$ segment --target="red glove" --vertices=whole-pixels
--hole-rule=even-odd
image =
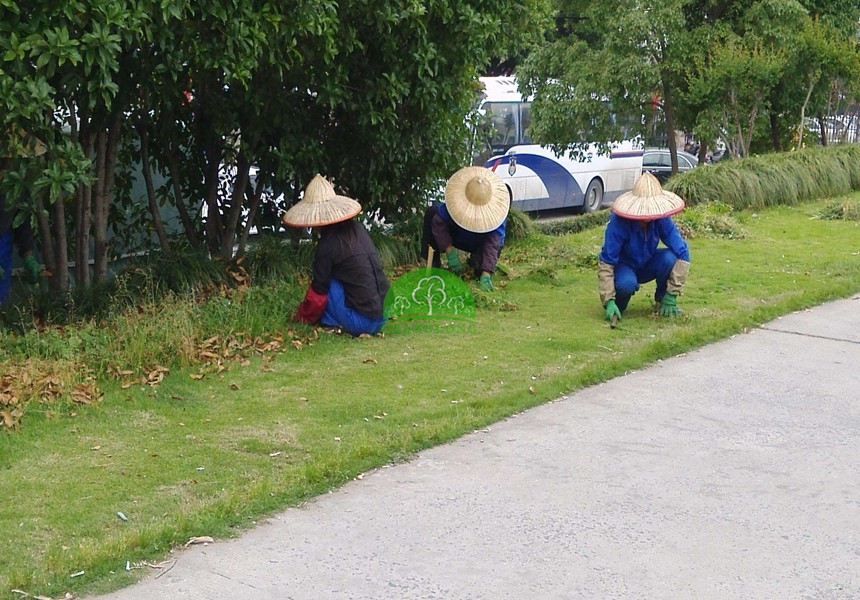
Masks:
[[[309,286],[305,298],[300,304],[296,312],[293,317],[294,320],[310,324],[314,324],[319,320],[325,309],[327,302],[327,294],[320,294],[315,291],[312,286]]]

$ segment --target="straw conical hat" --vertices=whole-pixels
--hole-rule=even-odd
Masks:
[[[667,190],[663,190],[659,182],[654,175],[646,171],[637,179],[632,190],[621,194],[611,206],[611,210],[622,217],[637,220],[652,220],[672,215],[681,211],[685,205],[684,200],[677,195]]]
[[[506,220],[510,206],[510,196],[504,183],[498,175],[489,169],[477,165],[460,169],[448,180],[445,190],[445,201],[448,212],[456,224],[469,231],[477,233],[486,233],[499,227]]]
[[[361,205],[354,199],[336,194],[331,184],[318,173],[308,185],[301,200],[288,210],[282,217],[282,221],[287,225],[297,227],[319,227],[347,220],[358,214],[361,210]]]

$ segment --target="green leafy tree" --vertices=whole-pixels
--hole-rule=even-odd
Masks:
[[[10,132],[23,131],[43,138],[50,148],[44,160],[21,163],[17,176],[4,177],[4,187],[32,190],[29,213],[39,220],[43,252],[57,290],[68,290],[69,251],[75,255],[77,285],[88,285],[91,261],[93,283],[106,276],[109,258],[129,239],[152,238],[163,253],[175,243],[162,212],[166,205],[177,214],[185,243],[226,259],[242,251],[266,190],[283,191],[290,203],[317,171],[327,174],[341,191],[361,199],[367,212],[395,220],[416,210],[438,183],[461,165],[468,134],[462,120],[472,100],[473,81],[495,54],[514,52],[534,38],[548,0],[528,0],[534,19],[514,0],[400,0],[378,4],[354,0],[271,0],[143,0],[135,3],[111,0],[33,1],[24,11],[12,0],[0,0],[0,88],[9,107],[3,117],[4,145],[21,144]],[[133,178],[142,175],[144,198],[132,197]]]
[[[706,61],[700,63],[697,75],[691,82],[690,95],[706,99],[707,108],[699,114],[699,130],[713,132],[725,142],[731,153],[737,156],[744,156],[748,154],[754,128],[761,111],[765,108],[769,92],[778,81],[787,61],[783,52],[774,52],[758,43],[751,43],[732,33],[728,33],[717,41],[711,49]]]
[[[558,151],[569,150],[578,153],[588,151],[590,142],[596,143],[600,151],[607,151],[611,143],[644,133],[643,115],[654,108],[662,112],[675,171],[677,163],[674,135],[676,102],[679,86],[683,85],[682,68],[689,41],[684,28],[686,0],[651,1],[611,0],[604,2],[558,3],[559,26],[556,38],[527,57],[518,73],[522,88],[534,94],[532,134],[534,139],[552,146]]]

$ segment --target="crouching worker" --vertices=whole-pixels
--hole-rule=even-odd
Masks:
[[[427,258],[430,247],[434,249],[433,267],[441,267],[441,255],[445,254],[449,269],[459,275],[465,271],[458,250],[470,253],[469,264],[474,270],[481,290],[493,291],[491,278],[505,240],[506,222],[510,206],[510,197],[504,182],[491,170],[478,166],[461,168],[448,181],[445,190],[445,204],[430,206],[425,212],[422,242],[422,253]]]
[[[312,270],[312,281],[303,300],[293,318],[302,322],[332,327],[340,327],[354,336],[378,333],[384,324],[383,309],[384,299],[390,285],[383,271],[378,253],[364,226],[352,219],[362,210],[358,202],[345,196],[337,195],[329,182],[317,174],[307,187],[301,200],[283,215],[282,220],[285,225],[296,227],[312,227],[318,230],[319,240],[315,251]]]
[[[678,314],[677,297],[681,294],[690,266],[689,248],[670,216],[681,211],[686,204],[678,195],[662,189],[657,179],[646,171],[635,183],[632,191],[623,194],[612,204],[610,219],[606,227],[604,243],[598,258],[598,278],[600,299],[605,309],[606,319],[614,323],[613,318],[621,318],[631,298],[644,282],[656,281],[655,299],[661,316],[674,316]],[[657,248],[660,241],[667,247]]]

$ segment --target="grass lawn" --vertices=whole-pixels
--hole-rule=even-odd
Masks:
[[[535,235],[504,249],[507,277],[496,277],[497,292],[476,295],[477,324],[474,332],[453,334],[414,333],[359,339],[325,333],[314,343],[257,359],[196,381],[194,371],[172,370],[159,385],[122,387],[118,381],[100,381],[105,398],[96,405],[32,410],[21,430],[0,434],[0,598],[21,598],[13,589],[51,597],[103,591],[127,584],[149,569],[142,561],[157,562],[193,536],[231,537],[267,514],[310,498],[382,464],[405,460],[419,449],[444,442],[529,407],[758,325],[779,315],[860,291],[860,226],[857,221],[817,219],[824,202],[739,215],[745,236],[740,239],[704,238],[691,240],[692,266],[678,320],[661,319],[652,312],[653,284],[646,284],[634,298],[618,329],[609,329],[597,296],[596,257],[602,242],[603,228],[560,237]]]

